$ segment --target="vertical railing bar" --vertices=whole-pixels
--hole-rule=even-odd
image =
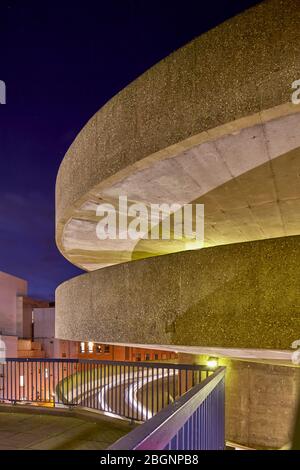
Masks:
[[[167,401],[167,405],[169,405],[170,401],[170,370],[168,367],[167,372],[167,395],[168,393]],[[174,380],[174,375],[175,369],[172,369],[173,373],[173,378]]]
[[[120,399],[121,415],[125,417],[126,416],[125,401],[125,390],[126,374],[126,370],[125,365],[121,366],[120,367],[121,378],[120,389]],[[123,395],[122,394],[122,386],[123,388]],[[122,395],[123,397],[123,401],[122,399]],[[121,372],[122,370],[122,374]],[[123,409],[122,407],[123,405]]]
[[[165,403],[164,396],[164,390],[165,392],[164,388],[165,384],[164,385],[165,379],[165,369],[163,366],[162,371],[162,393],[161,397],[162,405],[162,410],[164,407],[164,401]]]
[[[13,387],[12,383],[13,385],[12,372],[12,362],[10,362],[11,376],[11,397],[12,399],[13,391],[12,393]],[[20,371],[19,373],[18,379],[19,385],[19,390],[20,388]],[[15,390],[15,401],[17,401],[17,395]],[[14,361],[15,367],[16,369],[16,364]]]
[[[158,390],[159,382],[159,370],[157,367],[156,376],[157,374],[156,387],[157,391],[156,389],[157,406],[157,413],[159,410],[159,388]]]
[[[105,402],[106,380],[106,364],[104,364],[103,377],[103,402],[104,404],[107,402]]]
[[[127,391],[128,389],[130,380],[129,373],[129,365],[127,365],[126,370],[126,379]],[[129,417],[129,404],[127,399],[127,410],[126,417],[130,418]],[[126,402],[125,391],[124,389],[124,403],[126,407]]]
[[[39,400],[41,403],[42,399],[42,373],[41,375],[42,371],[42,362],[39,362]]]
[[[152,401],[151,407],[152,417],[154,414],[154,368],[152,365],[151,370],[151,403]]]
[[[21,381],[20,380],[20,365],[16,363],[16,361],[12,362],[10,362],[11,370],[11,375],[12,373],[12,364],[14,364],[15,378],[15,388],[14,393],[15,401],[17,401],[17,380]],[[11,376],[11,400],[13,397],[13,380]],[[17,365],[18,367],[18,376],[17,373]]]
[[[177,369],[173,369],[173,399],[175,402],[177,394],[176,393],[177,376],[178,369],[177,371]]]
[[[88,385],[88,363],[84,362],[84,403],[87,403],[87,399]]]
[[[34,375],[35,377],[35,400],[37,403],[38,399],[38,371],[37,366],[38,362],[36,361],[35,361],[33,369],[33,371],[35,371]]]
[[[92,399],[93,395],[92,386],[92,382],[93,370],[92,365],[93,364],[89,363],[89,377],[88,384],[89,382],[88,398],[88,404],[89,408],[92,408]]]
[[[122,387],[121,389],[122,381],[122,367],[123,366],[119,365],[119,382],[118,380],[119,388],[119,403],[118,414],[122,416],[122,410],[121,406],[122,402]]]
[[[57,372],[57,362],[53,362],[53,375],[52,390],[52,394],[54,408],[56,405],[56,390]]]
[[[86,367],[85,376],[85,386],[86,384],[85,396],[84,400],[86,408],[87,407],[89,407],[90,395],[89,391],[90,385],[90,372],[89,374],[90,364],[87,362],[85,362],[85,369]]]
[[[74,363],[71,363],[71,370],[70,374],[71,386],[71,404],[73,407],[74,403],[74,367],[75,369]]]
[[[51,368],[50,366],[51,364],[49,360],[48,365],[49,368],[48,373],[48,403],[52,402],[51,401],[50,391],[51,385]]]
[[[112,393],[112,410],[114,414],[115,412],[115,367],[112,363],[112,376],[111,380],[112,388],[111,387]]]
[[[69,395],[69,375],[70,377],[69,370],[69,364],[67,361],[66,366],[66,373],[67,389],[67,401],[68,405],[70,404]]]
[[[24,399],[25,391],[25,385],[26,387],[25,383],[26,379],[25,374],[25,364],[23,360],[22,361],[22,370],[23,382],[23,386],[21,390],[22,390],[21,401],[25,400]],[[20,383],[20,380],[19,381]]]
[[[134,419],[134,415],[133,400],[133,395],[134,391],[133,393],[134,376],[134,366],[132,366],[132,374],[131,391],[131,415],[132,419]]]
[[[142,367],[142,378],[141,395],[142,408],[141,415],[142,413],[141,420],[144,421],[144,367]],[[149,368],[145,369],[148,370],[148,369]],[[147,394],[147,391],[146,392]]]
[[[134,419],[134,415],[133,400],[134,397],[133,396],[134,390],[133,392],[134,378],[134,374],[135,370],[134,370],[135,368],[133,364],[132,369],[132,380],[131,395],[132,393],[131,400],[131,406],[132,404],[131,411],[132,419]]]
[[[114,413],[117,414],[118,412],[118,407],[117,409],[118,404],[117,393],[118,392],[117,383],[118,374],[117,369],[117,365],[115,365],[114,368],[114,389],[113,387],[114,395]]]
[[[95,409],[96,391],[95,387],[96,379],[96,365],[94,364],[92,364],[92,405],[93,409]]]
[[[108,362],[107,367],[107,391],[108,389],[107,398],[107,404],[109,409],[111,410],[111,402],[110,387],[109,389],[110,383],[110,365]]]
[[[45,399],[45,363],[44,360],[42,364],[43,366],[43,378],[42,376],[43,384],[43,402],[44,404],[46,400]]]
[[[137,380],[136,378],[137,386],[137,391],[136,395],[137,403],[139,402],[139,392],[138,394],[139,388],[139,374],[140,368],[141,367],[137,366]],[[136,419],[138,422],[139,418],[139,410],[137,405],[136,410]]]
[[[96,400],[95,409],[98,409],[99,407],[99,365],[97,362],[96,369]]]
[[[147,368],[147,377],[146,394],[146,420],[150,419],[149,418],[149,368]]]
[[[93,403],[92,399],[93,395],[92,386],[93,368],[91,363],[89,363],[88,366],[89,371],[88,378],[89,376],[88,383],[88,389],[89,387],[88,394],[88,406],[91,410],[92,408],[92,403]]]
[[[24,368],[26,363],[26,375],[24,371],[24,379],[26,376],[26,380],[24,388],[24,399],[29,400],[29,375],[28,362],[27,360],[24,364]]]
[[[64,404],[66,404],[65,393],[65,367],[64,362],[60,363],[62,364],[62,399]]]
[[[103,364],[101,364],[100,369],[100,382],[101,398],[102,396],[103,390],[101,389],[103,389],[102,385],[103,377]],[[99,405],[99,406],[101,410],[102,406],[100,402]]]
[[[34,380],[33,369],[34,362],[30,362],[29,365],[30,363],[30,378],[31,388],[30,386],[31,392],[31,402],[34,402],[34,385],[33,378]]]
[[[60,361],[58,364],[58,389],[59,393],[58,398],[58,402],[62,404],[63,403],[62,390],[62,381],[60,381],[61,365],[62,365]]]
[[[179,396],[183,395],[182,394],[182,372],[183,371],[179,370]]]
[[[78,362],[78,372],[77,370],[78,376],[78,394],[77,403],[78,405],[82,403],[83,392],[84,388],[83,389],[84,385],[83,383],[84,381],[83,373],[84,375],[83,364],[80,360],[80,362]]]
[[[90,369],[91,369],[91,365],[88,361],[86,364],[87,371],[86,376],[86,393],[85,402],[87,407],[90,408],[91,408],[90,403],[91,398],[90,387],[91,374]]]
[[[186,392],[188,389],[188,370],[186,369],[185,373],[186,377],[185,390]]]

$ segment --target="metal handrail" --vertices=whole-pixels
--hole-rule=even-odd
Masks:
[[[126,365],[130,366],[141,367],[173,369],[203,371],[211,371],[212,369],[205,365],[188,364],[176,363],[170,363],[151,361],[144,362],[140,361],[121,361],[109,360],[87,359],[79,358],[81,359],[47,358],[6,358],[5,360],[8,362],[36,362],[59,363],[70,363],[79,364],[83,363],[90,364],[98,364],[120,366]]]
[[[7,358],[5,362],[0,364],[0,402],[53,404],[55,406],[79,406],[93,410],[113,414],[135,421],[145,421],[198,383],[202,381],[212,373],[211,369],[204,365],[174,364],[169,363],[117,361],[105,360],[73,359],[23,358]]]
[[[163,409],[152,418],[112,445],[109,449],[112,450],[158,450],[165,449],[170,443],[174,436],[178,432],[224,378],[225,376],[225,367],[219,367],[215,372],[204,381],[194,387],[173,403]]]

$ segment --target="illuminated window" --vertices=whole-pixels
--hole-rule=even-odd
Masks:
[[[88,351],[89,353],[93,353],[94,343],[92,342],[88,342]]]
[[[85,344],[86,343],[82,342],[80,344],[80,352],[83,353],[85,352]]]
[[[98,344],[96,346],[96,353],[97,353],[101,354],[102,352],[102,346]]]

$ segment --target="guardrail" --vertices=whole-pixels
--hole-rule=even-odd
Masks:
[[[124,417],[136,421],[147,421],[166,406],[173,402],[193,387],[207,378],[213,372],[205,366],[162,363],[105,361],[74,359],[17,359],[9,358],[4,364],[0,364],[0,401],[5,402],[61,406],[79,406]]]
[[[108,450],[224,450],[225,444],[224,427],[225,429],[225,368],[220,367],[209,377],[201,383],[196,385],[176,401],[163,409],[147,422],[139,426],[130,433],[111,446]]]

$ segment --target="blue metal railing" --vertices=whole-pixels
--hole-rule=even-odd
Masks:
[[[141,362],[104,361],[79,359],[26,359],[20,358],[14,359],[8,358],[5,363],[0,364],[0,402],[25,403],[51,404],[57,406],[77,406],[117,415],[135,421],[146,421],[168,405],[176,400],[194,386],[207,378],[212,372],[207,366],[163,363]]]
[[[196,385],[177,400],[162,410],[151,419],[137,428],[110,447],[110,450],[223,450],[225,445],[225,437],[224,433],[225,423],[225,368],[219,367],[214,373],[201,383]]]

